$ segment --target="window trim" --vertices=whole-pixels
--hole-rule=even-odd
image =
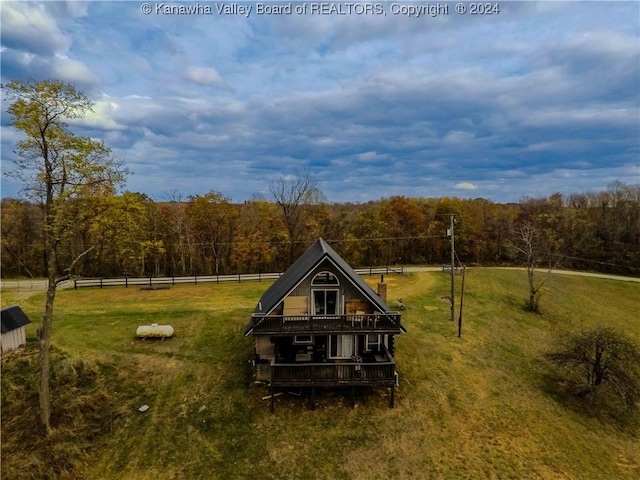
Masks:
[[[375,350],[381,350],[381,346],[383,345],[383,338],[382,334],[365,334],[365,343],[364,347],[365,347],[364,351],[367,352],[372,352]],[[370,336],[376,336],[377,338],[377,342],[370,342],[369,339]]]
[[[312,315],[321,316],[326,316],[339,315],[341,310],[340,299],[340,290],[337,288],[315,288],[311,290],[311,305]],[[316,307],[315,296],[316,292],[323,292],[326,294],[326,292],[335,292],[336,294],[335,313],[320,313],[316,312]],[[325,295],[324,306],[326,311],[326,296]]]
[[[294,335],[293,340],[293,344],[296,345],[313,345],[314,341],[313,335]],[[300,338],[304,338],[308,338],[308,340],[300,340]]]
[[[311,281],[311,285],[317,287],[340,287],[340,281],[336,274],[332,272],[327,270],[323,270],[315,275],[314,276]],[[335,283],[330,283],[320,282],[316,283],[316,279],[322,275],[332,276],[334,280],[335,278]]]

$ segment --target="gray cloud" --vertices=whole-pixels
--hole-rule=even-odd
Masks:
[[[50,56],[62,52],[66,52],[71,44],[71,40],[58,26],[55,18],[51,16],[48,6],[42,3],[22,2],[4,2],[2,6],[1,25],[3,46],[26,54]]]
[[[466,195],[504,201],[562,191],[602,188],[612,180],[638,177],[638,139],[639,47],[638,4],[507,2],[499,17],[482,19],[456,16],[416,19],[393,16],[320,16],[204,17],[188,19],[144,17],[129,3],[104,2],[81,7],[72,26],[56,16],[47,25],[55,47],[32,46],[15,33],[6,43],[3,30],[3,72],[21,77],[61,72],[82,80],[97,101],[95,112],[73,127],[106,140],[118,156],[127,160],[135,173],[128,187],[158,197],[177,188],[187,195],[216,189],[240,202],[258,191],[266,195],[269,180],[306,166],[319,177],[329,200],[362,201],[397,194],[415,196]],[[2,161],[11,157],[3,126]],[[23,51],[38,59],[25,64]]]

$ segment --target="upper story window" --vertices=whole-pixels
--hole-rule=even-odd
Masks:
[[[315,315],[335,315],[340,313],[339,298],[339,280],[334,274],[328,271],[322,271],[313,277],[311,284],[312,313]]]
[[[332,272],[324,271],[319,273],[313,278],[311,282],[312,286],[337,286],[340,284],[338,279]]]

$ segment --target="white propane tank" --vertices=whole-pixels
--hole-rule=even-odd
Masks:
[[[174,333],[174,328],[170,325],[166,325],[153,324],[149,325],[143,325],[138,327],[136,331],[137,337],[144,338],[166,338],[171,337]]]

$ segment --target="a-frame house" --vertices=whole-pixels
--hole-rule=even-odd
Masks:
[[[394,356],[395,336],[405,332],[399,312],[391,311],[385,302],[386,284],[380,284],[378,289],[382,296],[372,289],[321,237],[313,243],[262,296],[245,331],[245,335],[255,337],[255,360],[257,379],[268,383],[272,388],[358,386],[386,386],[391,388],[391,406],[393,406],[393,390],[398,381]]]

